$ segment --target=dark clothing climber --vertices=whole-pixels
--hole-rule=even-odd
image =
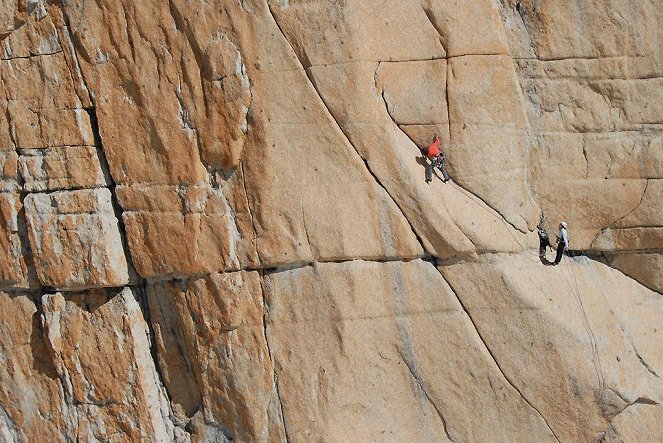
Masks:
[[[561,222],[559,226],[560,231],[557,239],[557,252],[554,264],[555,265],[559,264],[565,251],[568,251],[568,247],[569,243],[566,229],[567,225],[565,222]]]
[[[443,182],[446,182],[450,179],[445,167],[446,159],[445,153],[440,148],[440,142],[439,138],[436,134],[433,141],[424,151],[425,156],[430,160],[430,164],[427,166],[426,173],[426,183],[430,183],[432,179],[434,168],[438,168],[443,176]]]

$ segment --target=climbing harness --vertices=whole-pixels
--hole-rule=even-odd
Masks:
[[[546,221],[546,217],[543,211],[538,222],[537,227],[537,232],[539,239],[539,257],[542,259],[546,258],[546,262],[548,261],[545,255],[548,247],[553,250],[552,244],[550,242],[550,238],[547,232],[544,227]]]

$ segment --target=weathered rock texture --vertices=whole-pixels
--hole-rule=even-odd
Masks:
[[[8,0],[0,9],[0,441],[218,442],[327,441],[659,441],[663,439],[663,101],[663,3],[654,1],[458,0],[317,1],[291,0],[134,1],[130,0]],[[567,220],[574,257],[553,268],[538,258],[535,227],[543,210],[552,234],[558,221]],[[425,162],[419,151],[438,133],[447,152],[452,182],[424,183]]]

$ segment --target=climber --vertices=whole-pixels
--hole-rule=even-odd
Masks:
[[[424,154],[432,162],[427,166],[426,175],[426,183],[430,183],[432,181],[433,171],[436,167],[440,170],[443,176],[443,182],[447,182],[449,180],[449,176],[445,168],[446,158],[445,154],[440,148],[440,142],[439,137],[435,134],[433,141],[426,149],[422,150]]]
[[[546,248],[551,248],[552,250],[552,245],[551,245],[549,236],[547,232],[543,226],[545,219],[543,214],[539,223],[537,226],[537,231],[540,245],[539,250],[539,255],[541,258],[545,258]]]
[[[559,234],[557,237],[557,252],[554,265],[558,265],[561,260],[563,253],[568,250],[569,240],[568,242],[567,229],[566,231],[567,226],[566,222],[562,221],[559,225]]]

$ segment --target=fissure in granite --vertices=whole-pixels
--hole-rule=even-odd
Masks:
[[[173,0],[153,10],[171,17],[176,33],[154,24],[159,14],[143,16],[148,10],[124,1],[93,3],[41,2],[26,14],[12,1],[0,7],[0,29],[15,29],[1,38],[4,46],[37,44],[45,22],[53,18],[62,50],[12,48],[12,55],[0,61],[0,76],[9,80],[7,69],[19,63],[42,64],[43,78],[69,77],[78,103],[47,109],[76,110],[88,119],[103,181],[91,184],[73,181],[63,187],[28,191],[21,173],[14,175],[20,205],[30,209],[37,194],[47,195],[68,239],[84,231],[77,222],[104,213],[116,225],[123,260],[127,262],[127,280],[99,277],[95,282],[81,272],[77,280],[51,279],[43,249],[49,240],[39,246],[42,262],[34,263],[31,251],[39,238],[35,217],[28,223],[21,207],[8,235],[18,234],[28,282],[1,281],[0,304],[17,319],[34,308],[35,318],[49,319],[49,331],[33,330],[53,347],[58,375],[56,388],[36,372],[25,372],[28,385],[18,385],[15,376],[0,370],[0,434],[11,441],[33,441],[37,434],[53,440],[117,438],[120,441],[166,438],[174,441],[299,441],[305,439],[388,439],[407,434],[409,438],[434,439],[425,429],[442,430],[449,439],[517,439],[517,428],[531,426],[542,440],[656,440],[663,432],[655,425],[660,422],[662,389],[659,375],[663,371],[653,343],[660,342],[656,258],[661,254],[654,228],[663,224],[657,216],[661,205],[647,196],[661,172],[655,166],[661,162],[657,149],[622,151],[620,137],[662,138],[654,85],[663,70],[656,47],[643,43],[656,40],[661,15],[656,5],[639,4],[627,12],[619,5],[601,5],[596,1],[578,7],[585,8],[583,28],[574,28],[559,9],[536,10],[530,2],[482,1],[464,7],[465,16],[453,16],[458,7],[445,0],[410,6],[395,2],[371,8],[368,16],[360,3],[343,5],[287,1],[219,1],[212,7],[202,3],[189,9]],[[357,160],[353,166],[366,173],[367,183],[377,186],[396,207],[406,229],[394,234],[413,238],[422,248],[419,254],[369,252],[366,260],[352,254],[330,254],[304,259],[296,254],[276,260],[279,266],[262,256],[277,252],[263,249],[269,234],[287,237],[301,227],[309,246],[321,240],[309,208],[295,205],[300,216],[296,223],[285,218],[280,230],[266,230],[255,223],[281,219],[279,210],[269,215],[258,195],[263,180],[260,155],[240,155],[233,177],[228,170],[209,165],[200,134],[212,120],[195,119],[191,97],[175,88],[175,108],[163,95],[161,118],[177,108],[171,119],[159,119],[144,108],[136,112],[155,133],[171,124],[195,132],[195,151],[207,173],[195,179],[181,178],[194,168],[182,168],[170,177],[166,170],[129,175],[123,163],[136,147],[119,141],[113,127],[119,119],[112,112],[121,105],[101,89],[111,74],[119,86],[131,80],[115,58],[126,45],[137,64],[143,51],[158,51],[155,42],[168,32],[171,39],[162,49],[172,56],[192,50],[192,58],[176,62],[178,75],[172,75],[172,66],[157,64],[159,82],[177,77],[195,89],[195,80],[179,75],[186,63],[195,63],[198,71],[214,60],[208,58],[206,43],[228,38],[228,16],[232,23],[232,49],[239,53],[239,76],[251,76],[245,119],[252,149],[260,149],[264,128],[260,127],[272,117],[261,96],[266,88],[288,88],[292,102],[282,104],[295,110],[300,91],[311,91],[327,125],[329,122],[339,134],[320,141],[298,132],[302,128],[283,123],[283,130],[332,155],[350,145]],[[439,130],[426,115],[403,129],[390,101],[392,96],[379,89],[381,64],[447,60],[445,89],[397,103],[400,108],[416,101],[446,103],[446,117],[458,119],[455,131],[464,138],[467,151],[456,151],[450,162],[485,162],[477,153],[500,140],[506,121],[496,115],[510,115],[509,88],[491,78],[494,72],[477,63],[474,73],[479,81],[463,93],[465,70],[454,71],[467,59],[513,59],[514,65],[504,71],[517,77],[525,125],[508,133],[528,140],[523,160],[525,190],[534,191],[536,202],[552,219],[567,219],[574,249],[597,262],[579,256],[563,258],[562,268],[540,267],[535,259],[536,238],[517,218],[528,221],[528,210],[501,207],[494,190],[509,193],[498,175],[467,179],[463,186],[440,186],[426,193],[413,193],[408,170],[382,168],[380,156],[366,156],[356,134],[363,121],[348,121],[342,113],[354,102],[369,114],[372,110],[358,93],[362,87],[331,90],[325,82],[325,68],[374,63],[373,89],[386,110],[380,124],[396,126],[404,142],[395,149],[413,150],[425,132]],[[155,251],[132,249],[118,187],[176,187],[184,219],[196,200],[187,200],[186,193],[208,186],[223,194],[224,210],[239,236],[242,231],[255,251],[256,261],[241,262],[231,257],[232,266],[214,265],[204,272],[170,272],[166,266],[148,276],[140,274],[133,268],[137,255]],[[423,276],[412,277],[417,269],[433,267],[446,280],[473,329],[455,341],[476,336],[490,358],[475,365],[454,366],[449,361],[453,355],[468,355],[469,348],[449,350],[429,371],[433,344],[424,340],[404,342],[397,327],[393,338],[384,332],[388,345],[375,350],[359,346],[378,328],[407,320],[410,334],[421,334],[439,342],[453,339],[453,331],[440,319],[450,316],[447,308],[433,304],[434,297],[411,311],[401,302],[403,282],[369,290],[360,285],[380,273],[408,268],[403,275],[418,282],[406,295],[442,292]],[[168,332],[200,341],[191,349],[202,350],[191,365],[196,365],[196,389],[204,393],[199,415],[180,413],[177,396],[170,392],[167,365],[173,351],[156,343],[165,324],[151,317],[149,288],[171,285],[184,292],[188,304],[173,304],[172,311],[183,317]],[[129,351],[140,356],[146,349],[127,351],[123,347],[143,343],[141,334],[149,335],[148,356],[154,382],[142,379],[125,398],[119,383],[113,396],[103,391],[115,381],[101,383],[89,362],[79,368],[69,363],[105,351],[117,372]],[[443,252],[427,247],[430,241],[427,225],[438,226],[439,219],[421,217],[422,208],[404,199],[421,196],[423,206],[437,204],[458,217],[441,229],[441,237],[454,245]],[[9,129],[6,142],[0,127],[0,146],[22,160],[51,161],[47,156],[56,146],[21,146],[24,127]],[[0,339],[0,357],[16,363],[13,374],[21,373],[22,352],[13,341],[30,342],[22,336],[26,326],[13,318],[2,318],[8,325]],[[96,348],[83,340],[78,355],[68,347],[74,319],[94,320],[104,336]],[[483,387],[479,380],[457,387],[465,390],[461,399],[444,390],[445,381],[495,366],[499,374]],[[161,136],[145,149],[173,168],[198,160],[174,153],[176,146]],[[35,413],[34,408],[7,399],[22,391],[26,398],[49,398],[47,392],[65,392],[68,399]],[[640,258],[651,273],[635,275],[641,285],[602,263],[627,269],[618,258]],[[624,239],[617,249],[593,243],[618,225],[640,243],[628,244]],[[100,36],[111,26],[105,20],[121,13],[130,18],[128,35],[114,34],[108,43]],[[353,213],[328,214],[330,233],[339,233],[344,242],[362,242],[342,228]],[[394,368],[399,377],[388,379],[393,392],[400,392],[400,402],[392,400],[368,374],[376,367],[385,378]],[[434,415],[409,422],[403,418],[418,417],[415,407],[404,407],[408,391],[435,410]],[[482,81],[493,81],[493,101],[502,108],[470,100]],[[584,134],[609,134],[618,141],[601,151],[603,141],[584,141],[576,151],[573,137]],[[613,13],[639,24],[639,35],[632,35],[604,20]],[[21,125],[20,117],[10,114],[9,104],[26,91],[3,88],[7,123]],[[272,70],[265,52],[294,54],[297,59],[292,69],[285,63]],[[110,211],[84,207],[84,198],[99,198],[98,190],[110,192]],[[239,287],[258,275],[257,312]],[[306,79],[270,83],[269,73],[303,70]],[[191,313],[192,325],[184,321],[200,296],[221,304],[212,310]],[[552,411],[541,387],[553,383],[563,408]],[[380,415],[389,419],[383,423],[370,406],[371,397],[362,397],[368,385],[381,398]],[[114,423],[129,402],[140,412],[122,427]],[[528,375],[518,371],[510,352],[517,352],[533,368]],[[382,292],[394,291],[394,308],[372,304]],[[244,385],[264,372],[269,373],[264,385],[251,381],[255,398],[245,395]],[[504,378],[507,391],[514,390],[528,412],[520,414],[519,400],[508,400],[499,386]],[[603,78],[639,81],[573,86],[580,78],[590,82]],[[511,176],[511,163],[496,153],[494,167]],[[314,307],[297,304],[337,286]],[[417,32],[417,47],[399,47],[407,32]],[[40,414],[49,414],[58,433],[43,430]],[[141,309],[134,313],[126,293],[119,304],[118,295],[127,287]],[[53,59],[65,57],[69,72],[54,72]],[[332,334],[315,336],[329,318],[336,322]],[[153,85],[135,82],[133,101]],[[207,112],[215,100],[233,100],[203,93]],[[468,405],[479,402],[488,417],[477,417]],[[529,329],[523,318],[539,315],[538,329]],[[472,248],[461,249],[454,236],[466,235]],[[316,364],[288,365],[312,353]],[[333,182],[325,185],[333,199],[351,199],[353,196],[334,194]],[[596,76],[584,74],[585,62],[597,63]],[[538,335],[548,335],[550,347],[537,347]],[[29,110],[39,119],[42,110],[33,98]],[[141,390],[164,394],[165,402],[156,397],[141,397]],[[443,46],[444,56],[426,54],[427,48]],[[562,308],[568,302],[582,312],[573,316]],[[98,305],[96,291],[106,293],[106,308]],[[478,268],[489,281],[484,285],[474,280]],[[333,298],[350,293],[352,302],[341,309],[342,299]],[[267,170],[274,174],[291,167],[285,163]],[[399,346],[406,346],[417,358],[414,364]],[[397,34],[386,53],[381,41]],[[349,94],[341,108],[333,94]],[[408,78],[391,77],[395,85],[407,85]],[[212,281],[230,286],[214,293]],[[645,181],[640,189],[628,184],[629,179]],[[509,20],[515,17],[523,24],[511,30]],[[494,329],[494,318],[505,318],[501,328]],[[88,420],[92,409],[102,427]],[[566,284],[550,285],[550,279],[566,279]],[[104,341],[119,344],[116,350],[104,347]],[[81,402],[77,391],[83,385],[86,395]],[[568,79],[550,89],[549,81]],[[145,323],[145,333],[130,322]],[[366,51],[357,42],[375,44]],[[48,307],[41,307],[42,295],[49,299]],[[67,331],[58,338],[56,325]],[[626,63],[633,71],[610,63]],[[306,31],[313,27],[323,39]],[[251,348],[252,339],[265,343]],[[603,40],[602,31],[616,37]],[[34,417],[32,427],[22,417]],[[646,60],[649,72],[637,63]],[[309,314],[320,323],[307,323]],[[327,27],[326,16],[337,22]],[[396,173],[402,182],[384,174]],[[70,17],[78,17],[72,31]],[[315,423],[303,419],[316,414]],[[490,187],[480,185],[495,179]]]

